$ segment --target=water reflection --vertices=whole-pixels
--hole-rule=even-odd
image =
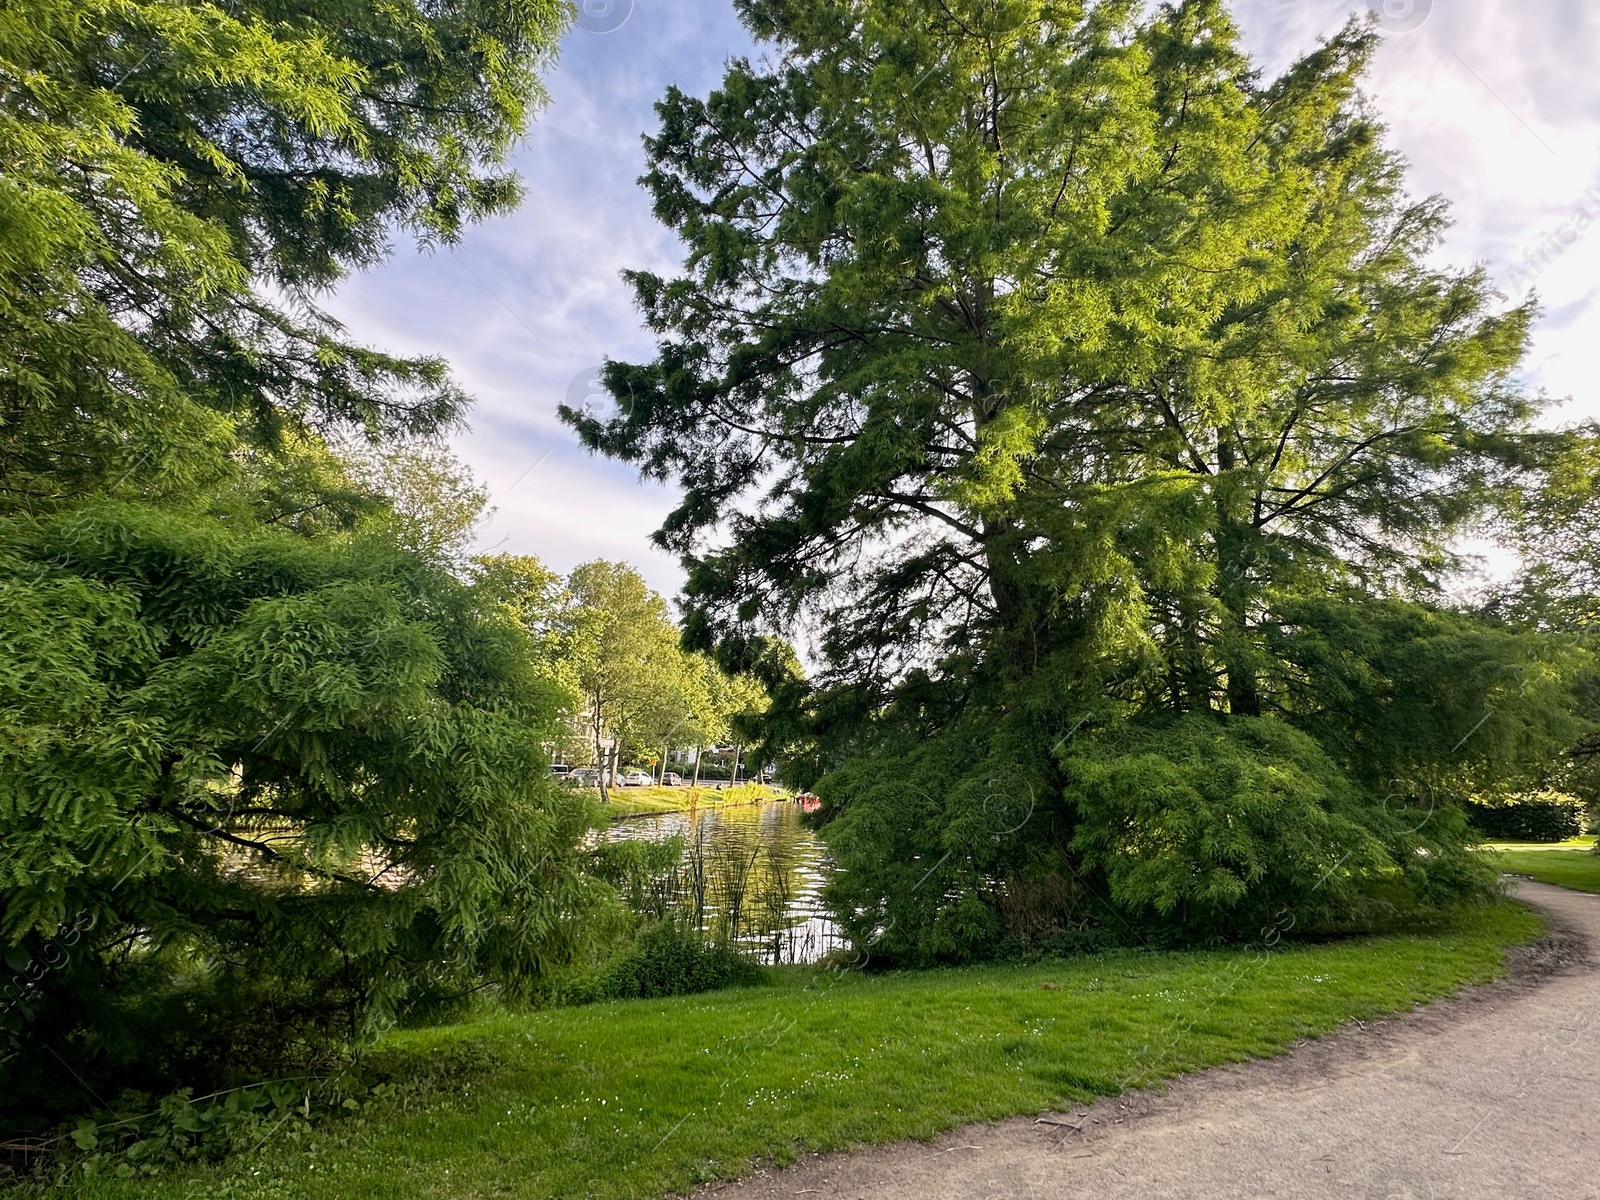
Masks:
[[[813,832],[801,825],[793,802],[769,803],[657,815],[614,822],[604,834],[608,840],[638,839],[660,841],[681,836],[686,847],[679,867],[666,883],[673,910],[709,934],[730,939],[766,963],[813,962],[848,943],[821,903],[820,891],[833,866],[825,848]]]

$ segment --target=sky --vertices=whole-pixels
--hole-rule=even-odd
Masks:
[[[661,593],[674,596],[683,580],[679,564],[648,540],[675,500],[673,492],[618,463],[588,455],[556,416],[557,403],[591,396],[593,372],[603,360],[648,361],[654,353],[620,272],[632,268],[673,275],[681,259],[681,246],[654,220],[637,179],[645,167],[641,136],[656,127],[652,106],[670,84],[702,96],[717,84],[729,57],[760,54],[724,0],[580,0],[581,15],[546,80],[550,98],[512,159],[528,190],[517,212],[472,228],[457,247],[425,253],[398,241],[389,262],[344,283],[325,305],[358,338],[392,352],[443,356],[476,400],[468,428],[453,439],[454,450],[488,490],[493,510],[477,531],[480,550],[534,555],[559,572],[600,556],[632,562]],[[1368,89],[1397,149],[1409,160],[1411,191],[1449,197],[1456,220],[1440,256],[1457,267],[1481,262],[1510,299],[1536,289],[1544,312],[1527,366],[1527,384],[1568,401],[1561,419],[1600,416],[1600,96],[1600,5],[1593,0],[1374,0],[1385,34]],[[1234,10],[1250,53],[1270,76],[1341,26],[1360,0],[1236,0]]]

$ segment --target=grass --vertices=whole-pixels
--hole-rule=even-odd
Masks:
[[[610,790],[611,802],[607,810],[613,817],[627,817],[688,810],[692,808],[717,808],[760,803],[779,798],[780,793],[772,788],[759,785],[741,784],[736,787],[729,786],[720,791],[714,785],[663,787],[656,786],[616,788]]]
[[[1582,849],[1593,849],[1597,838],[1593,835],[1586,835],[1552,843],[1528,842],[1491,842],[1483,844],[1482,849],[1497,851],[1511,850],[1520,851],[1540,851]]]
[[[1600,857],[1586,849],[1557,849],[1541,847],[1498,850],[1495,855],[1500,871],[1530,876],[1540,881],[1582,891],[1600,893]]]
[[[326,1127],[308,1143],[274,1144],[247,1160],[139,1181],[83,1180],[72,1192],[89,1200],[166,1196],[191,1200],[418,1200],[448,1197],[654,1197],[746,1171],[754,1161],[789,1162],[797,1153],[934,1134],[965,1122],[1039,1111],[1210,1066],[1279,1052],[1297,1039],[1324,1033],[1349,1020],[1394,1013],[1500,973],[1504,947],[1536,938],[1543,926],[1530,910],[1506,901],[1436,931],[1249,952],[1116,952],[1039,964],[883,974],[787,967],[765,987],[668,1000],[624,1002],[523,1014],[497,1012],[457,1026],[391,1033],[379,1053],[396,1071],[459,1077],[448,1091],[382,1103],[359,1118]]]

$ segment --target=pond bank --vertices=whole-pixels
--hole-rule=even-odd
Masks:
[[[764,785],[743,784],[721,788],[702,784],[698,787],[682,786],[658,786],[610,789],[611,801],[603,806],[612,821],[671,813],[746,806],[788,800],[790,795],[786,791]]]

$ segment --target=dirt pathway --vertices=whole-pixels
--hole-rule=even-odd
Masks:
[[[702,1194],[724,1200],[807,1196],[899,1200],[1040,1200],[1083,1197],[1098,1200],[1273,1198],[1304,1200],[1600,1200],[1600,969],[1584,946],[1600,959],[1600,897],[1527,882],[1518,894],[1548,914],[1556,945],[1521,955],[1518,977],[1392,1021],[1344,1029],[1281,1058],[1206,1072],[1172,1083],[1164,1093],[1108,1099],[1042,1123],[1026,1118],[959,1129],[931,1143],[902,1143],[858,1153],[821,1156]]]

